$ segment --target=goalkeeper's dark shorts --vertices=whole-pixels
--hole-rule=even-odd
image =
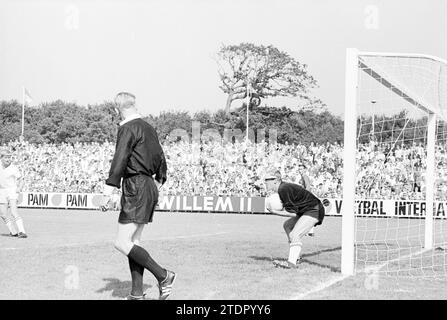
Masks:
[[[321,225],[324,219],[325,213],[324,207],[320,202],[318,205],[312,208],[305,210],[305,212],[301,215],[305,215],[310,216],[318,220],[318,222],[314,225]]]
[[[152,221],[155,208],[157,204],[159,195],[158,190],[152,177],[144,175],[136,175],[131,177],[123,179],[122,185],[121,208],[118,222],[124,224],[129,223],[146,224]]]

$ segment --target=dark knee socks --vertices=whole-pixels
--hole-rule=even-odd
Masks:
[[[142,296],[143,294],[143,280],[144,268],[129,257],[128,258],[132,281],[132,286],[131,295],[136,296]]]
[[[165,279],[167,275],[167,271],[164,269],[153,260],[147,251],[143,248],[134,244],[127,257],[132,260],[138,264],[151,272],[156,278],[160,282]]]

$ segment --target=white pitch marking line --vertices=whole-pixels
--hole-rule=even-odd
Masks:
[[[293,297],[289,300],[297,300],[302,299],[310,294],[318,292],[324,290],[333,285],[344,280],[350,276],[340,275],[318,285],[312,289],[308,291]],[[377,266],[372,266],[364,268],[360,273],[364,273],[377,272],[388,264],[399,260],[406,259],[412,256],[416,256],[428,251],[432,250],[424,248],[416,252],[408,254],[404,256],[393,259],[382,264]]]
[[[302,299],[311,294],[324,290],[333,285],[344,280],[350,276],[345,275],[341,275],[336,277],[335,277],[326,281],[303,293],[297,295],[290,298],[290,300],[298,300]]]
[[[389,261],[386,261],[386,262],[382,264],[377,266],[373,266],[365,267],[363,271],[362,272],[366,273],[377,272],[384,267],[389,264],[393,262],[395,262],[399,260],[403,260],[408,258],[422,254],[425,252],[432,250],[433,249],[427,249],[425,248],[413,253],[410,253],[401,257],[398,257]]]
[[[112,240],[105,240],[107,241],[102,241],[90,243],[74,243],[57,246],[41,246],[19,247],[14,247],[0,248],[0,251],[8,251],[24,249],[55,248],[73,247],[82,246],[93,246],[101,244],[104,244],[112,242]],[[143,242],[147,240],[151,241],[156,240],[165,240],[184,239],[204,237],[215,236],[232,233],[230,230],[226,232],[209,233],[203,234],[197,234],[180,236],[164,237],[158,237],[146,239],[142,239]]]

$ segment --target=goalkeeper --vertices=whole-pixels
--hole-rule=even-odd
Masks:
[[[292,183],[282,182],[280,171],[274,171],[267,174],[264,179],[265,181],[267,192],[277,192],[283,205],[282,211],[266,208],[273,214],[290,218],[286,221],[283,226],[288,238],[289,244],[289,256],[287,262],[274,261],[275,265],[286,268],[296,268],[300,260],[300,256],[302,248],[302,239],[314,226],[322,224],[325,214],[325,210],[321,201],[312,193],[299,185]]]

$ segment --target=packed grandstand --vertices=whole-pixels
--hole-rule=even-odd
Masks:
[[[168,166],[168,179],[162,190],[165,195],[265,196],[263,181],[263,175],[267,168],[276,167],[282,172],[284,181],[299,182],[303,173],[311,179],[313,191],[320,197],[342,198],[342,172],[343,146],[338,144],[315,145],[252,143],[247,144],[238,142],[224,144],[216,142],[198,144],[179,142],[165,142],[163,146]],[[20,192],[41,192],[102,193],[115,147],[114,143],[35,144],[24,142],[12,141],[0,147],[0,151],[11,153],[15,163],[22,172],[23,181]],[[357,196],[362,198],[423,200],[424,196],[425,151],[422,145],[396,145],[392,147],[388,144],[371,144],[363,146],[358,154],[361,169],[357,174]],[[442,201],[447,200],[447,184],[440,178],[446,176],[447,162],[447,153],[445,148],[438,146],[436,151],[437,175],[438,176],[435,199]]]

